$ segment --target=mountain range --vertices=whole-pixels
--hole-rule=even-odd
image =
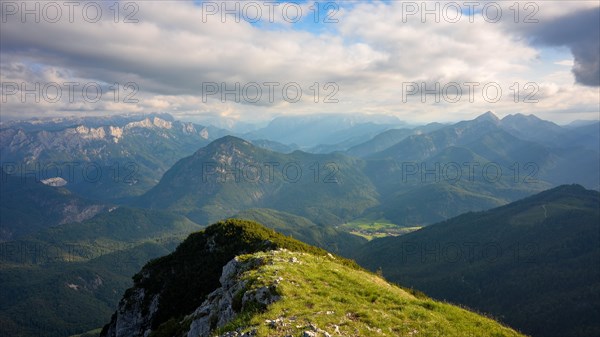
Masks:
[[[199,223],[207,224],[250,208],[267,208],[294,214],[321,225],[341,225],[349,221],[385,222],[404,227],[422,226],[441,221],[465,212],[490,209],[561,184],[576,183],[598,190],[600,184],[599,123],[589,123],[581,126],[563,127],[536,117],[517,114],[499,119],[490,111],[472,120],[447,125],[435,123],[415,128],[391,129],[393,125],[402,123],[392,118],[355,118],[330,115],[307,117],[280,117],[266,127],[255,132],[255,136],[270,137],[247,141],[235,136],[220,137],[227,131],[176,121],[169,115],[128,116],[104,118],[82,118],[8,123],[2,125],[2,168],[16,176],[24,176],[50,184],[58,184],[70,191],[104,203],[125,203],[136,206],[178,211]],[[358,138],[364,141],[341,152],[315,154],[298,150],[298,145],[281,143],[290,132],[285,125],[302,135],[315,127],[324,138],[336,130],[345,134],[344,143]],[[365,125],[376,125],[385,131],[374,136],[363,133]],[[329,145],[307,144],[323,148]],[[321,128],[329,128],[332,132],[324,132]]]
[[[502,323],[533,336],[600,336],[595,318],[598,313],[598,242],[600,171],[600,124],[596,121],[563,126],[528,115],[510,115],[500,119],[489,111],[475,119],[451,124],[410,125],[386,116],[312,116],[280,117],[263,127],[243,126],[234,131],[179,121],[165,114],[61,118],[0,123],[1,184],[0,225],[0,324],[2,335],[66,337],[92,330],[80,336],[97,337],[106,322],[102,336],[168,336],[212,334],[216,336],[425,335],[520,335]],[[452,259],[466,247],[474,250],[475,258]],[[501,323],[458,308],[444,302],[471,308]],[[377,274],[368,272],[346,258],[351,258]]]
[[[515,119],[530,120],[529,125],[538,122],[540,130],[563,130],[567,135],[572,133],[552,123],[521,115],[500,120],[490,112],[473,120],[445,126],[435,125],[413,130],[390,130],[364,143],[374,148],[382,148],[377,143],[386,142],[388,147],[358,159],[345,153],[313,154],[296,150],[290,153],[282,153],[262,148],[240,138],[230,136],[222,138],[199,150],[191,156],[182,159],[166,172],[158,184],[132,203],[134,205],[182,212],[198,223],[210,223],[248,208],[272,208],[305,217],[318,224],[338,225],[353,219],[382,220],[402,226],[421,226],[444,220],[467,211],[489,209],[563,183],[579,183],[587,187],[598,188],[600,176],[592,173],[599,171],[600,153],[590,149],[575,140],[558,147],[519,138],[513,134],[517,132]],[[590,147],[595,138],[591,137],[585,143]],[[390,137],[392,131],[397,131],[398,138]],[[506,131],[509,125],[513,133]],[[393,146],[390,139],[397,141]]]
[[[141,194],[154,185],[160,178],[163,172],[179,159],[194,152],[198,148],[225,134],[224,130],[174,120],[169,114],[150,114],[113,117],[67,118],[45,121],[9,122],[0,126],[0,139],[3,169],[11,174],[28,175],[38,180],[43,180],[60,177],[66,181],[69,189],[87,197],[107,201],[111,201]]]

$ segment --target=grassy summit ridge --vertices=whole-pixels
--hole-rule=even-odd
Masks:
[[[104,329],[101,336],[129,337],[148,335],[153,337],[174,336],[186,336],[196,322],[204,320],[204,331],[198,336],[337,336],[520,336],[516,332],[489,319],[451,305],[416,296],[359,267],[353,261],[332,255],[327,252],[278,233],[255,222],[229,218],[190,235],[172,254],[150,261],[134,278],[134,286],[127,291],[111,321]]]
[[[286,336],[328,336],[412,336],[520,336],[520,334],[489,319],[449,304],[437,302],[428,298],[418,297],[403,289],[389,283],[377,275],[339,263],[338,258],[281,250],[239,256],[239,260],[258,266],[245,272],[240,276],[256,289],[273,286],[280,299],[260,312],[255,312],[251,315],[243,314],[229,324],[216,331],[222,336],[229,331],[247,332],[255,331],[257,336],[265,337]]]

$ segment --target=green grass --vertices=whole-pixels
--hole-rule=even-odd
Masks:
[[[241,278],[247,280],[249,285],[246,291],[266,286],[276,285],[276,292],[282,298],[261,311],[244,312],[226,326],[216,330],[214,336],[240,328],[244,331],[257,330],[257,336],[264,337],[287,336],[301,336],[304,331],[309,330],[321,329],[333,335],[358,336],[519,336],[522,335],[492,320],[449,304],[437,302],[427,298],[418,298],[407,291],[391,284],[374,274],[340,264],[332,257],[280,250],[240,256],[241,261],[260,260],[260,267],[244,272]],[[279,323],[268,322],[280,318]],[[290,262],[294,258],[298,259],[297,263]]]
[[[403,227],[393,223],[387,222],[384,220],[376,220],[374,221],[362,219],[345,223],[337,227],[338,228],[357,236],[362,237],[368,240],[372,240],[376,238],[381,238],[391,236],[397,236],[404,235],[422,228],[419,226]]]

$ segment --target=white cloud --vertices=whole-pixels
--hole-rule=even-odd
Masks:
[[[563,66],[573,67],[574,63],[572,59],[570,60],[563,60],[555,62],[553,63],[555,64]]]
[[[15,94],[2,109],[2,115],[36,115],[80,110],[106,113],[130,111],[163,111],[181,115],[212,114],[244,119],[263,118],[283,113],[358,112],[395,114],[406,120],[419,121],[460,119],[457,110],[475,115],[487,110],[495,110],[501,114],[526,110],[544,117],[545,113],[575,105],[578,111],[592,111],[599,99],[597,90],[575,86],[572,76],[538,76],[545,66],[538,61],[539,51],[528,42],[519,28],[508,20],[493,24],[476,15],[473,24],[466,18],[457,23],[413,20],[402,21],[402,2],[380,2],[358,3],[342,8],[336,15],[340,23],[316,27],[310,24],[290,24],[278,13],[275,25],[264,22],[254,25],[229,19],[224,23],[215,16],[202,23],[202,7],[189,2],[139,1],[138,24],[116,22],[107,14],[96,24],[86,22],[80,17],[73,23],[63,20],[57,23],[22,21],[12,15],[0,30],[2,82],[96,82],[105,84],[134,82],[139,86],[138,103],[116,102],[108,97],[96,103],[21,103]],[[403,103],[401,86],[405,82],[424,82],[430,85],[437,81],[442,85],[452,82],[480,82],[479,90],[487,82],[499,83],[503,90],[503,98],[495,103],[487,102],[476,92],[480,99],[470,103],[466,97],[457,103],[441,102],[435,105],[430,98],[423,104],[417,96]],[[202,99],[203,84],[227,82],[231,89],[236,81],[242,85],[255,82],[262,86],[264,99],[252,104],[246,100],[221,102],[219,93]],[[521,86],[528,82],[544,83],[540,103],[526,105],[514,103],[510,88],[515,81]],[[264,83],[273,81],[283,84],[293,82],[300,84],[303,90],[302,99],[296,103],[287,103],[277,89],[272,104],[267,99]],[[540,21],[565,13],[565,7],[544,4],[539,10]],[[339,103],[326,104],[321,101],[333,90],[322,87],[328,82],[334,82],[340,87],[335,96]],[[320,84],[319,103],[313,103],[315,82]],[[303,15],[312,14],[307,3],[302,5]],[[574,10],[590,4],[582,1]],[[572,101],[576,91],[579,100]]]

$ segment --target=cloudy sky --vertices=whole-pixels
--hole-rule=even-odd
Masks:
[[[410,122],[453,121],[468,119],[489,110],[501,116],[514,113],[532,114],[561,123],[579,119],[599,119],[600,99],[600,9],[598,1],[496,1],[486,1],[474,6],[470,2],[352,1],[337,2],[201,1],[122,1],[29,2],[1,0],[0,65],[2,88],[1,115],[3,119],[76,115],[167,112],[181,119],[200,119],[216,116],[245,121],[266,120],[278,115],[322,113],[360,113],[393,115]]]

